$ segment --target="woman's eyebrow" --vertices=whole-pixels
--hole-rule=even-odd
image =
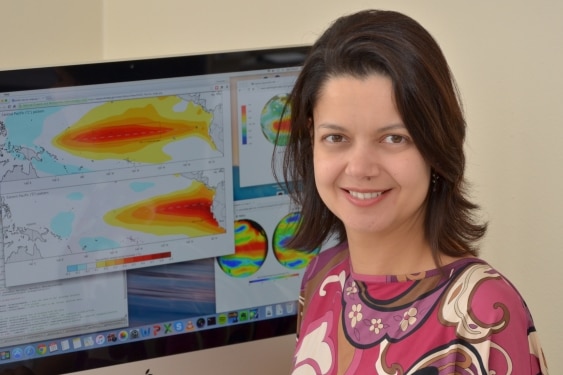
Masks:
[[[346,129],[344,126],[342,126],[332,123],[320,123],[322,124],[317,124],[316,128],[319,128],[333,130],[337,130],[342,131]]]
[[[396,124],[394,124],[382,127],[378,129],[377,130],[377,131],[382,133],[396,130],[406,130],[406,126],[404,124],[400,123]]]
[[[398,124],[393,124],[378,128],[374,130],[379,133],[383,133],[396,130],[405,130],[406,126],[405,125],[401,123],[396,123]],[[347,129],[346,127],[337,124],[331,123],[322,123],[316,125],[316,128],[343,131]]]

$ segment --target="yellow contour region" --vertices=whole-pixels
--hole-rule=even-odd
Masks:
[[[155,197],[110,211],[104,217],[104,221],[111,225],[155,235],[185,235],[189,237],[194,237],[224,233],[225,229],[220,226],[213,214],[212,207],[215,190],[196,180],[186,189]]]
[[[162,150],[168,144],[189,137],[197,137],[207,142],[212,149],[216,151],[216,147],[209,133],[213,115],[202,107],[191,102],[187,102],[176,96],[162,96],[164,97],[126,100],[105,103],[91,110],[78,121],[56,136],[51,142],[57,147],[77,156],[94,160],[115,159],[126,159],[134,162],[157,163],[168,161],[172,158]]]

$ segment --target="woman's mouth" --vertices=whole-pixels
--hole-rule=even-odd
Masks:
[[[378,197],[384,192],[359,192],[348,190],[349,194],[353,197],[360,200],[364,200],[373,199]]]

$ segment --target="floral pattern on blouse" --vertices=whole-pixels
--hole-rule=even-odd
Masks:
[[[300,301],[303,303],[292,375],[335,374],[443,375],[448,374],[473,375],[528,375],[548,374],[547,368],[531,316],[522,298],[512,284],[483,260],[472,258],[461,259],[439,270],[433,270],[413,275],[383,276],[363,276],[352,273],[345,244],[321,253],[310,265],[304,276]]]

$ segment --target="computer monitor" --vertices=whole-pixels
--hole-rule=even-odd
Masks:
[[[295,332],[298,289],[304,268],[319,249],[306,252],[286,246],[301,215],[272,177],[272,152],[282,152],[287,133],[289,111],[286,101],[309,47],[302,46],[281,48],[33,68],[0,72],[0,196],[2,239],[0,263],[0,374],[16,369],[25,374],[103,373],[108,375],[113,367],[142,362],[143,372],[120,370],[116,373],[160,374],[146,360],[174,358],[183,354],[276,337],[290,337]]]

